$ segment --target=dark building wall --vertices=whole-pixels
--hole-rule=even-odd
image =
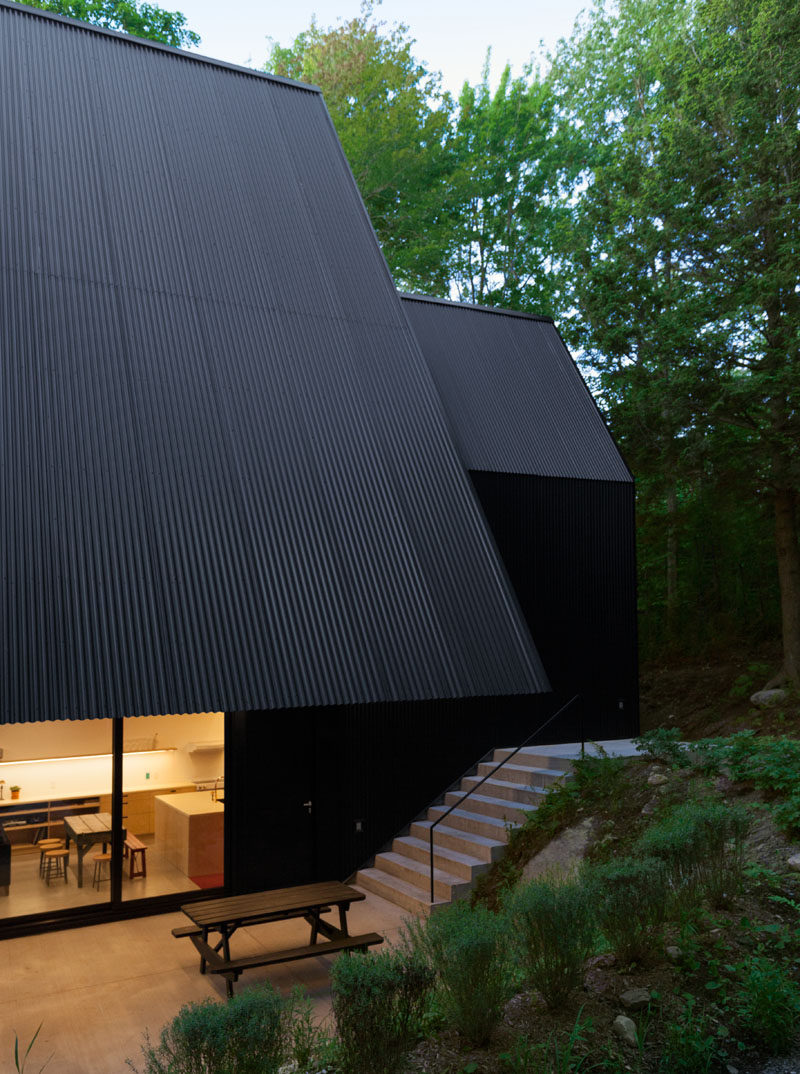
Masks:
[[[583,695],[588,736],[597,739],[628,737],[639,733],[639,716],[636,626],[634,491],[633,483],[540,477],[472,471],[472,480],[546,669],[556,696]]]
[[[485,698],[442,702],[318,708],[277,712],[243,712],[228,715],[226,731],[226,791],[228,878],[231,891],[246,891],[305,882],[311,879],[346,878],[492,748],[519,744],[557,709],[560,699],[540,695],[535,697]],[[554,721],[540,741],[574,740],[578,733],[577,710]],[[302,803],[313,802],[311,814]]]

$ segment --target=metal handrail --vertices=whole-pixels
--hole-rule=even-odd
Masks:
[[[463,805],[464,801],[523,749],[560,715],[573,705],[581,696],[576,694],[556,711],[519,746],[500,762],[485,776],[473,786],[456,802],[431,824],[429,831],[430,855],[430,903],[433,904],[435,900],[434,891],[434,829],[455,809]],[[585,747],[585,741],[583,725],[583,720],[581,717],[581,754],[583,755]]]

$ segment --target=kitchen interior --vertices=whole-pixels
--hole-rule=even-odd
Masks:
[[[0,733],[0,919],[110,901],[110,828],[112,773],[112,719],[96,719],[5,725]],[[124,722],[122,769],[125,844],[122,865],[122,900],[216,888],[223,884],[224,822],[224,715],[219,712],[125,718]]]

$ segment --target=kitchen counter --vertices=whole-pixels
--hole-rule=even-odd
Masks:
[[[191,878],[223,874],[224,818],[224,804],[214,800],[210,791],[195,791],[155,796],[155,851]]]

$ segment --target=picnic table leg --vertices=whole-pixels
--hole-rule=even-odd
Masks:
[[[346,913],[347,913],[347,905],[340,905],[339,909],[340,929],[344,936],[349,936]]]

